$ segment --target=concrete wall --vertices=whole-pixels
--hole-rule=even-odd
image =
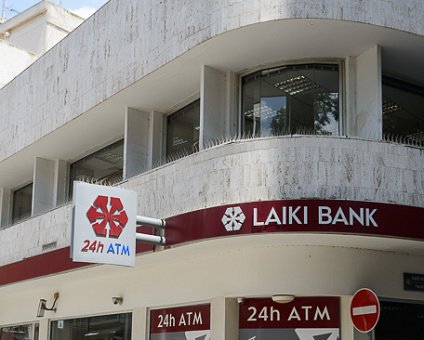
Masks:
[[[315,137],[297,137],[295,138],[273,138],[235,142],[206,150],[130,179],[120,186],[139,192],[137,214],[164,218],[202,208],[226,204],[263,200],[312,198],[329,199],[340,199],[401,204],[424,207],[424,155],[422,150],[386,143],[337,138]],[[43,244],[57,242],[57,249],[70,244],[71,207],[69,204],[13,226],[0,232],[0,265],[2,265],[41,253]]]
[[[19,47],[37,55],[41,54],[45,51],[46,39],[46,15],[39,15],[31,19],[31,21],[10,30],[10,36],[8,39],[11,43]]]
[[[151,308],[212,302],[212,333],[221,335],[212,339],[238,340],[233,331],[224,338],[225,326],[237,329],[239,318],[230,316],[237,311],[237,307],[225,310],[229,315],[223,313],[223,305],[232,302],[227,298],[246,297],[264,297],[279,293],[293,294],[297,296],[341,296],[341,339],[353,340],[353,327],[349,317],[350,296],[360,287],[370,287],[380,296],[403,299],[422,300],[420,293],[403,291],[402,273],[406,268],[413,273],[423,269],[423,256],[409,255],[388,251],[369,250],[362,247],[349,247],[345,245],[346,239],[355,239],[360,244],[361,236],[298,235],[272,234],[221,238],[138,256],[136,268],[128,268],[108,266],[95,266],[0,288],[0,305],[8,308],[0,308],[0,324],[5,325],[40,320],[45,334],[48,326],[44,321],[48,319],[58,320],[76,317],[135,311],[133,323],[137,340],[146,340],[146,308]],[[51,305],[53,294],[56,290],[60,295],[56,313],[46,312],[44,318],[35,318],[39,299],[44,297]],[[113,305],[111,296],[123,296],[123,305]],[[223,325],[224,314],[230,324]],[[338,246],[329,246],[329,240]]]
[[[22,149],[93,107],[197,45],[224,32],[256,23],[289,18],[312,18],[354,21],[387,27],[423,35],[424,27],[421,14],[424,10],[424,3],[420,0],[399,1],[395,0],[352,1],[348,0],[322,0],[313,4],[309,1],[274,0],[265,2],[228,0],[220,2],[179,0],[172,3],[131,0],[123,2],[112,0],[68,37],[65,42],[60,44],[42,58],[12,84],[3,88],[0,94],[0,121],[7,122],[0,127],[0,161]],[[31,125],[22,123],[30,115],[34,121],[43,121],[42,126],[34,130]],[[57,75],[46,85],[46,76],[49,74]],[[23,104],[21,98],[21,93],[29,94]],[[8,112],[13,112],[12,118]]]
[[[0,40],[0,89],[9,82],[16,76],[25,69],[36,60],[36,56],[33,54],[24,50],[18,48],[5,41]]]
[[[121,186],[137,190],[139,194],[139,202],[138,213],[153,216],[166,217],[202,208],[235,202],[244,202],[274,199],[303,198],[339,199],[371,201],[402,204],[424,207],[424,155],[422,150],[386,143],[339,138],[313,137],[300,137],[288,138],[282,137],[236,142],[206,150],[131,179]]]

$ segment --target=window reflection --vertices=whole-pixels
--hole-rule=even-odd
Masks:
[[[382,80],[383,110],[383,133],[388,137],[403,137],[406,142],[424,144],[424,87],[422,87],[392,78],[383,76]]]
[[[250,136],[260,136],[305,133],[310,133],[326,135],[339,135],[339,82],[338,65],[316,64],[308,64],[306,65],[298,65],[286,66],[260,71],[243,78],[242,83],[242,90],[243,134]]]
[[[132,316],[130,312],[125,314],[108,315],[76,319],[52,321],[51,326],[51,340],[79,340],[83,339],[96,340],[110,340],[114,339],[119,340],[131,340],[131,328]]]
[[[13,192],[13,197],[12,220],[12,224],[18,223],[18,222],[30,217],[32,208],[32,197],[33,183],[25,186]]]
[[[28,324],[26,325],[19,325],[1,328],[0,335],[0,340],[38,340],[39,336],[39,324]]]
[[[403,302],[387,301],[381,301],[381,311],[380,318],[375,330],[375,340],[396,340],[400,339],[405,340],[422,340],[424,337],[424,304],[416,304]]]
[[[69,186],[70,197],[72,197],[73,181],[81,181],[106,185],[112,185],[122,181],[123,163],[123,157],[124,139],[117,142],[89,155],[82,159],[71,164],[70,171],[70,188]]]
[[[197,100],[169,116],[167,122],[167,144],[166,153],[167,157],[174,156],[183,156],[198,151],[200,116],[200,100]]]

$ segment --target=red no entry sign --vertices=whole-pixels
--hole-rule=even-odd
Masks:
[[[380,306],[378,298],[374,292],[369,289],[364,288],[357,291],[353,296],[351,301],[351,305],[350,309],[351,317],[354,327],[360,332],[365,333],[369,332],[374,329],[379,319],[380,311]]]

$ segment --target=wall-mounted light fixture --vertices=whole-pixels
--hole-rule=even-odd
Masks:
[[[274,302],[284,304],[292,302],[295,298],[295,296],[293,295],[282,294],[278,294],[276,295],[272,295],[272,297],[271,297]]]
[[[56,304],[59,297],[59,293],[57,292],[55,293],[54,294],[54,301],[52,307],[48,308],[47,305],[47,300],[45,299],[40,299],[37,313],[37,317],[44,317],[44,313],[47,309],[47,311],[52,311],[56,312]]]

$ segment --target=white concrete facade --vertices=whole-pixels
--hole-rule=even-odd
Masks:
[[[68,201],[70,164],[124,137],[123,181],[117,185],[138,192],[138,214],[166,218],[212,207],[278,200],[333,200],[378,203],[424,208],[424,156],[422,147],[383,141],[382,74],[389,75],[424,85],[424,71],[420,67],[424,52],[424,4],[419,0],[373,0],[355,1],[339,0],[205,1],[181,0],[158,2],[134,0],[112,0],[0,91],[0,270],[11,270],[16,276],[20,265],[71,245],[72,206]],[[402,273],[424,273],[424,245],[422,240],[332,233],[278,233],[237,235],[190,242],[139,254],[134,269],[102,265],[74,268],[12,281],[0,286],[0,326],[40,323],[40,339],[49,340],[50,321],[114,313],[132,312],[132,339],[149,339],[147,323],[150,308],[211,303],[212,339],[238,339],[238,297],[268,297],[281,292],[300,296],[340,296],[342,340],[358,339],[349,317],[350,296],[360,287],[372,288],[382,298],[424,303],[423,293],[403,289]],[[252,72],[278,66],[313,62],[338,64],[340,77],[340,132],[338,136],[296,135],[244,138],[241,128],[241,79]],[[199,151],[178,160],[166,161],[167,116],[198,98],[200,102]],[[13,191],[33,182],[31,218],[12,225]],[[56,291],[60,292],[58,311],[41,318],[34,317],[40,297],[50,299]],[[123,305],[113,305],[111,296],[124,296]]]
[[[0,44],[1,48],[0,59],[0,89],[35,61],[39,57],[65,37],[84,20],[73,13],[45,0],[43,0],[30,8],[5,21],[0,24]]]

